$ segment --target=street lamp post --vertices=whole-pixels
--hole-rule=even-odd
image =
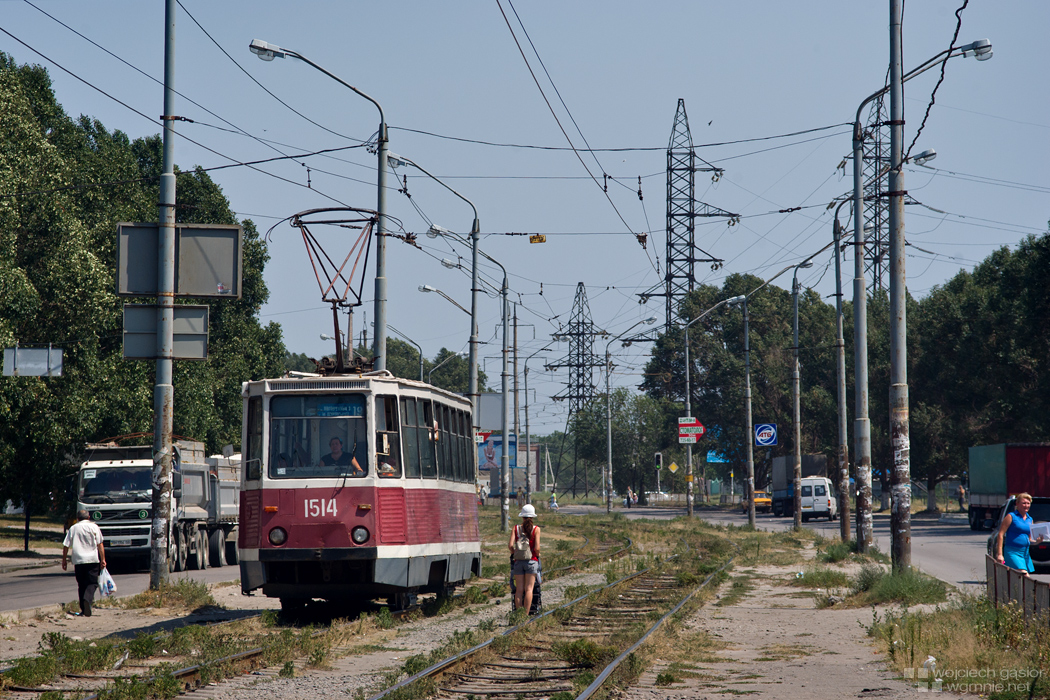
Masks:
[[[800,404],[799,332],[799,320],[798,303],[799,285],[797,276],[799,269],[811,268],[813,263],[807,260],[795,266],[792,286],[793,308],[793,364],[792,371],[793,393],[793,429],[794,433],[793,456],[793,478],[794,500],[793,525],[796,530],[801,528],[801,451]]]
[[[747,301],[748,295],[737,297],[740,301],[736,303],[742,306],[744,329],[745,377],[745,389],[744,394],[745,402],[747,458],[746,464],[747,474],[747,487],[746,494],[749,499],[748,521],[751,526],[755,527],[755,507],[753,495],[754,483],[754,465],[753,454],[754,432],[753,428],[750,373],[749,324],[749,318]]]
[[[374,319],[375,335],[373,349],[375,370],[386,370],[387,316],[386,312],[387,290],[386,265],[386,181],[388,138],[385,116],[382,107],[376,100],[360,90],[299,53],[255,38],[249,45],[250,51],[265,61],[288,57],[296,58],[316,69],[370,102],[379,110],[380,120],[377,141],[378,173],[377,178],[377,226]]]
[[[691,417],[691,371],[689,333],[689,328],[694,324],[707,316],[721,306],[739,301],[743,297],[734,297],[719,302],[687,323],[684,328],[685,362],[685,402],[686,418]],[[686,447],[687,454],[686,461],[687,516],[692,517],[694,510],[694,477],[692,455],[692,444],[687,442]]]
[[[528,382],[528,361],[539,354],[550,350],[549,345],[536,351],[526,358],[524,362],[525,415],[526,444],[527,442],[525,472],[525,485],[527,502],[531,504],[531,483],[529,465],[529,461],[531,458],[531,436],[529,424],[529,405]]]
[[[731,305],[738,305],[742,307],[744,324],[745,362],[745,396],[747,431],[746,437],[747,449],[747,467],[748,481],[747,494],[750,500],[749,511],[749,524],[755,526],[755,507],[753,495],[754,489],[754,470],[753,451],[754,435],[751,402],[750,373],[749,319],[747,302],[748,298],[758,292],[787,271],[798,266],[790,264],[746,294],[731,298],[725,302]],[[834,243],[829,243],[797,265],[803,265],[821,253]]]
[[[858,550],[865,553],[873,542],[873,527],[871,509],[871,442],[868,409],[868,386],[866,284],[864,266],[863,150],[864,136],[861,113],[867,104],[889,92],[894,85],[901,89],[904,83],[952,57],[973,55],[979,61],[990,59],[993,54],[991,43],[985,38],[943,51],[906,74],[900,75],[899,47],[893,50],[896,64],[895,79],[860,103],[856,113],[853,132],[854,222],[855,269],[854,288],[855,386],[855,424],[854,435],[856,459],[857,502],[857,530]],[[898,247],[891,240],[891,302],[896,293],[904,295],[904,267],[895,265],[896,256],[892,251],[899,247],[903,264],[903,206],[895,213],[896,202],[903,203],[903,179],[901,175],[900,154],[895,151],[896,156],[891,158],[891,173],[897,171],[890,184],[891,197],[890,220],[891,236],[899,236]],[[906,350],[902,342],[900,355],[894,352],[897,347],[895,342],[891,354],[891,385],[897,384],[891,403],[891,424],[898,433],[902,427],[907,438],[907,393],[906,374],[901,377],[897,363],[906,361]],[[893,314],[891,339],[898,335],[897,329],[903,328],[904,320],[902,305],[900,318]],[[891,32],[891,42],[899,41],[899,13]],[[895,289],[899,271],[900,290]],[[910,457],[903,456],[904,460],[910,465]],[[903,117],[898,124],[903,126]]]
[[[605,355],[606,373],[606,397],[607,419],[607,463],[603,481],[603,488],[606,503],[607,513],[611,512],[612,486],[612,435],[610,378],[612,366],[611,361],[611,344],[638,326],[644,324],[651,324],[655,322],[656,317],[650,317],[637,322],[608,342]]]
[[[401,337],[413,345],[415,345],[418,351],[419,359],[419,378],[420,382],[423,382],[424,363],[423,352],[421,346],[402,332],[398,330],[391,325],[388,324],[388,329]]]
[[[468,392],[473,409],[473,419],[475,429],[479,426],[478,385],[478,347],[479,341],[477,307],[478,277],[478,245],[480,233],[480,223],[477,209],[473,202],[411,159],[395,154],[390,154],[390,162],[395,165],[406,164],[411,165],[446,189],[471,207],[474,215],[470,236],[472,251],[472,276],[471,329],[469,344],[469,379]],[[439,226],[431,225],[427,236],[434,237],[452,232]]]

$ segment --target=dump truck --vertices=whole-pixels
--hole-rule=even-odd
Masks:
[[[794,487],[793,456],[773,457],[772,464],[772,510],[774,516],[794,516]],[[801,456],[802,477],[827,477],[827,459],[825,455],[811,454]]]
[[[206,457],[204,443],[183,439],[175,442],[172,463],[172,489],[168,559],[170,572],[238,563],[237,536],[241,459],[228,448],[227,454]],[[108,562],[134,568],[149,567],[151,554],[153,445],[124,445],[109,443],[86,445],[82,462],[72,484],[78,510],[85,510],[102,531]]]
[[[1010,497],[1025,491],[1033,496],[1050,497],[1050,443],[1003,443],[970,447],[968,460],[969,494],[968,518],[971,529],[975,531],[990,528],[994,525],[1000,510]]]

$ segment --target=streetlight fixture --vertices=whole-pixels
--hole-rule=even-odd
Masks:
[[[607,344],[605,356],[606,372],[607,435],[607,463],[603,482],[603,488],[606,503],[607,513],[611,512],[612,484],[612,437],[610,376],[612,367],[610,354],[611,344],[638,326],[644,324],[650,325],[656,321],[656,317],[650,317],[637,322],[610,340]]]
[[[432,385],[432,375],[434,371],[442,366],[451,360],[458,357],[463,357],[463,353],[450,353],[446,358],[436,365],[429,370],[427,374],[427,383]]]
[[[370,102],[378,109],[380,118],[377,140],[378,171],[377,178],[377,226],[374,319],[375,335],[373,349],[375,370],[386,370],[387,316],[386,312],[387,290],[386,265],[386,181],[388,138],[385,116],[382,107],[376,100],[360,90],[299,53],[259,39],[253,39],[249,46],[250,51],[265,61],[271,61],[275,58],[295,58],[309,65]]]
[[[982,39],[943,51],[906,74],[901,75],[899,36],[899,5],[895,0],[891,5],[891,82],[862,101],[857,110],[853,129],[854,225],[855,266],[854,291],[855,379],[855,438],[857,494],[857,538],[859,551],[866,552],[873,542],[873,527],[871,509],[871,440],[868,400],[866,285],[864,270],[864,245],[863,154],[864,133],[860,113],[872,101],[891,91],[891,153],[889,195],[889,222],[891,234],[891,433],[895,442],[894,453],[900,455],[903,469],[910,472],[910,440],[908,436],[905,329],[904,286],[903,192],[904,184],[901,147],[903,119],[902,96],[904,83],[944,61],[957,56],[973,56],[982,61],[993,57],[990,40]],[[910,512],[903,526],[910,530]],[[894,522],[894,540],[898,530]],[[906,557],[910,562],[910,548]]]
[[[414,161],[409,158],[395,154],[389,154],[389,164],[394,168],[404,165],[411,165],[470,206],[474,214],[470,236],[472,252],[472,267],[471,328],[469,344],[470,359],[469,364],[470,368],[468,392],[471,401],[474,427],[478,427],[480,421],[478,399],[478,349],[479,339],[477,301],[478,285],[478,245],[480,237],[480,225],[478,211],[472,201],[451,187]],[[432,224],[426,234],[432,239],[442,235],[456,235],[448,229]]]
[[[793,457],[793,485],[794,493],[793,516],[793,525],[796,530],[801,528],[801,458],[800,397],[799,337],[798,292],[799,294],[798,271],[802,269],[812,268],[813,264],[808,259],[795,266],[792,286],[793,308],[793,365],[792,370],[793,392],[793,424],[794,434]]]
[[[550,346],[546,346],[533,353],[525,359],[524,366],[525,411],[525,418],[526,440],[527,447],[526,452],[525,477],[526,503],[531,503],[531,485],[529,463],[531,456],[531,436],[529,424],[529,404],[528,381],[528,361],[538,354],[547,352],[551,349]],[[537,487],[540,485],[537,480]]]
[[[418,287],[418,291],[426,293],[436,293],[454,305],[468,315],[471,313],[447,294],[441,290],[427,284],[423,284]]]

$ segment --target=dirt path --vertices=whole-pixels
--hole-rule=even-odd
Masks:
[[[745,694],[756,699],[827,699],[880,697],[897,698],[912,697],[917,690],[892,676],[869,641],[862,626],[872,623],[871,609],[823,610],[815,608],[815,591],[782,585],[798,568],[760,567],[735,572],[731,581],[722,587],[719,599],[702,607],[683,625],[681,648],[662,650],[669,659],[660,659],[624,697],[629,700],[730,698]],[[741,596],[733,596],[731,582],[746,580],[753,586]],[[668,685],[657,685],[658,674],[669,674],[681,679]]]

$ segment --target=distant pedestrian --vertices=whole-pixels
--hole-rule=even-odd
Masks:
[[[966,490],[961,483],[958,487],[957,493],[959,508],[960,512],[964,510],[964,503],[966,494]]]
[[[533,525],[536,514],[534,506],[528,504],[523,506],[519,515],[523,523],[514,527],[508,544],[512,560],[512,574],[514,578],[514,596],[513,609],[524,608],[531,611],[534,585],[539,572],[540,546],[540,527]]]
[[[77,512],[77,522],[67,532],[63,543],[62,562],[62,569],[67,571],[67,554],[72,550],[72,561],[78,586],[78,597],[81,612],[73,615],[92,616],[92,604],[102,569],[106,569],[106,563],[102,532],[96,523],[91,521],[88,511],[82,509]]]
[[[525,492],[523,487],[519,486],[517,490],[517,504],[519,508],[523,507],[525,504]]]

